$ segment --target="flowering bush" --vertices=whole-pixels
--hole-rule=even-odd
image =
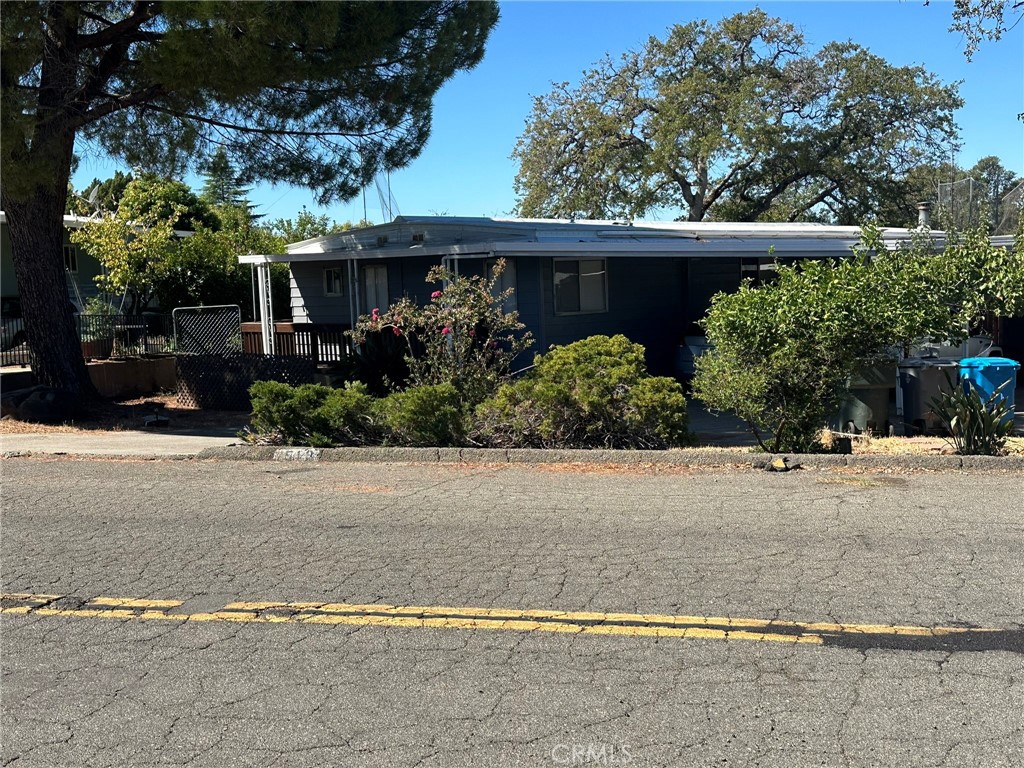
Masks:
[[[427,277],[428,283],[440,283],[443,288],[432,292],[429,303],[421,307],[408,298],[401,299],[384,312],[375,307],[368,316],[361,316],[351,334],[355,342],[363,348],[376,334],[382,337],[390,335],[404,343],[409,385],[418,386],[450,383],[467,403],[476,404],[493,394],[508,375],[514,360],[534,342],[515,312],[505,312],[502,306],[513,291],[495,292],[505,262],[499,259],[490,278],[459,275],[441,266],[432,268]]]
[[[561,347],[553,348],[546,356],[537,355],[535,369],[523,379],[503,385],[494,397],[482,403],[475,411],[474,441],[494,447],[578,448],[662,448],[686,445],[690,442],[685,399],[680,386],[674,379],[648,376],[643,347],[618,334],[614,337],[596,336]]]

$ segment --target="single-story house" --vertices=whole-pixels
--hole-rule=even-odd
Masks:
[[[289,262],[291,275],[291,312],[293,323],[352,325],[358,317],[406,295],[423,304],[437,287],[424,282],[429,268],[442,263],[460,274],[484,274],[499,257],[506,261],[501,287],[515,287],[512,306],[536,339],[537,352],[593,335],[621,333],[646,347],[650,370],[660,374],[675,374],[682,338],[701,334],[695,323],[703,317],[715,292],[735,290],[743,278],[761,279],[780,261],[848,255],[860,238],[860,228],[804,223],[633,222],[425,216],[400,216],[389,223],[289,244],[286,255],[240,256],[240,262],[267,266],[271,262]],[[915,230],[889,228],[881,232],[886,243],[908,241]],[[265,311],[269,295],[264,280],[259,281]]]
[[[67,214],[63,217],[64,233],[64,259],[67,276],[68,297],[78,308],[83,308],[86,299],[96,296],[98,291],[95,278],[102,274],[103,269],[98,260],[81,247],[72,243],[69,236],[71,230],[82,228],[89,218]],[[14,269],[8,221],[6,213],[0,210],[0,294],[5,300],[18,298],[20,294]]]

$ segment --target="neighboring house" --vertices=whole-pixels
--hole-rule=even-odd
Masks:
[[[90,219],[66,214],[63,218],[64,228],[64,255],[69,299],[81,310],[86,299],[97,295],[98,291],[95,278],[102,273],[102,266],[91,254],[69,241],[70,230],[80,228]],[[12,257],[12,249],[6,212],[0,211],[0,294],[5,299],[14,299],[20,297],[20,293],[15,275]]]
[[[501,287],[515,287],[513,307],[536,339],[535,351],[598,334],[622,334],[646,347],[650,370],[660,374],[674,374],[683,337],[701,334],[696,324],[704,315],[715,292],[735,290],[745,276],[759,280],[774,269],[774,261],[847,255],[860,238],[860,228],[807,224],[681,222],[649,223],[636,222],[400,216],[390,223],[289,244],[287,256],[239,256],[241,263],[289,262],[291,273],[291,311],[294,323],[341,324],[351,326],[355,319],[376,307],[382,310],[402,295],[424,304],[436,287],[424,282],[429,268],[442,262],[461,274],[484,274],[498,257],[507,261]],[[913,229],[883,229],[883,238],[889,243],[910,239]]]

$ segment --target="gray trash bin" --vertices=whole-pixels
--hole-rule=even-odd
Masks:
[[[862,432],[869,431],[883,435],[888,434],[890,403],[893,399],[897,381],[897,369],[894,362],[878,364],[862,370],[850,381],[848,394],[840,406],[838,428],[845,432],[852,421],[856,431]]]
[[[955,386],[959,375],[959,360],[944,358],[911,358],[900,361],[898,368],[903,400],[903,420],[904,434],[911,436],[929,433],[939,433],[943,426],[929,406],[930,401],[948,387],[946,380],[947,374]]]

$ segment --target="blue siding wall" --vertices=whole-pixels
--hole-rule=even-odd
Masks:
[[[345,261],[291,264],[291,307],[293,322],[332,323],[348,324],[350,320],[349,285],[349,268]],[[421,304],[429,300],[429,295],[437,287],[426,284],[426,275],[430,268],[438,263],[438,259],[430,257],[421,258],[365,261],[357,263],[357,267],[367,264],[384,264],[388,270],[388,287],[389,301],[394,302],[406,295]],[[331,267],[342,267],[345,283],[345,296],[325,296],[323,270]],[[368,314],[371,308],[362,306],[362,314]]]
[[[332,323],[349,323],[349,290],[347,269],[344,263],[340,261],[308,264],[295,262],[291,266],[291,299],[292,317],[294,322]],[[324,268],[341,267],[345,273],[345,296],[325,296]]]
[[[570,343],[597,334],[622,334],[645,347],[651,373],[671,376],[676,370],[678,348],[683,336],[701,333],[695,324],[705,313],[714,292],[735,290],[740,280],[740,261],[732,258],[709,259],[607,258],[608,312],[555,315],[553,293],[553,260],[549,258],[516,258],[516,295],[520,318],[536,339],[524,363],[536,352],[545,352],[550,346]],[[349,296],[324,297],[323,267],[345,263],[292,264],[292,309],[295,322],[349,323]],[[389,294],[392,302],[406,295],[423,305],[437,286],[426,284],[427,271],[438,262],[435,257],[373,261],[388,265]],[[462,259],[458,267],[461,275],[482,274],[483,259]]]
[[[670,376],[675,370],[677,351],[685,325],[683,309],[685,261],[675,259],[634,258],[608,258],[607,264],[608,311],[602,313],[558,315],[554,312],[553,289],[553,259],[538,260],[542,290],[542,334],[537,348],[542,352],[550,345],[560,345],[598,334],[611,335],[622,334],[645,347],[648,366],[653,374]]]
[[[687,335],[699,335],[703,333],[694,323],[703,318],[710,305],[711,297],[719,292],[733,293],[738,289],[741,279],[741,264],[739,258],[694,258],[686,260],[686,305],[684,311],[684,317],[687,327]]]

